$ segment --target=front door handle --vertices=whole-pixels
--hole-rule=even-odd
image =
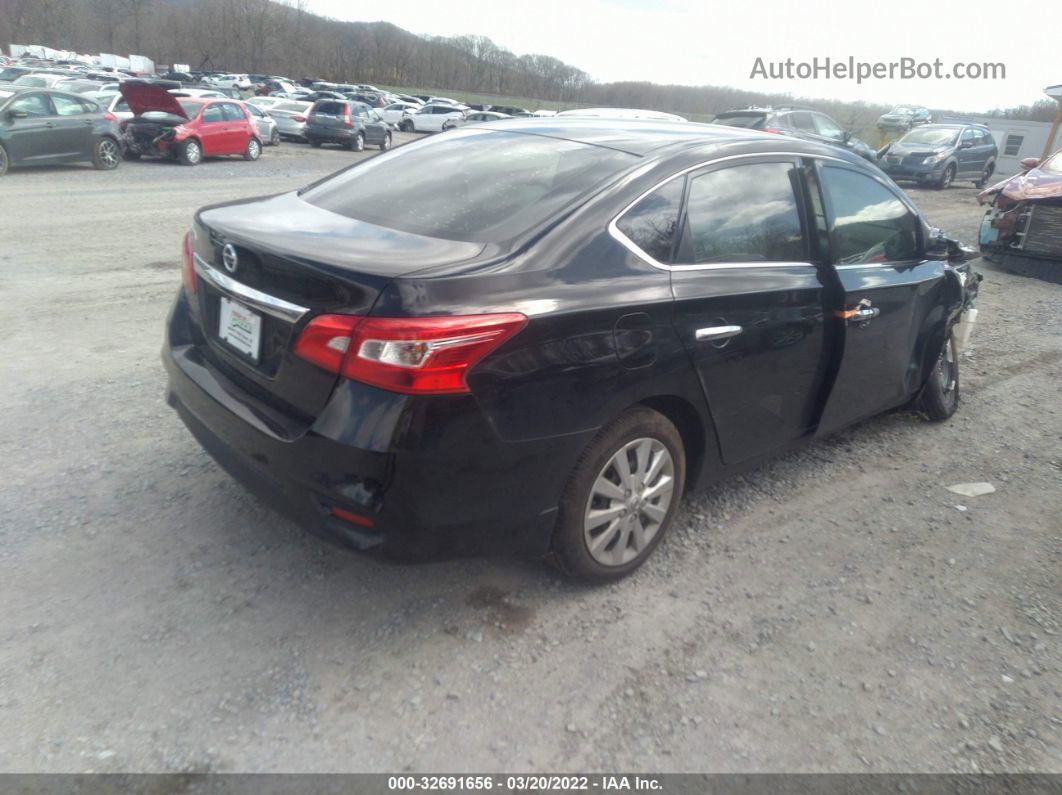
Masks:
[[[880,315],[880,309],[876,307],[861,306],[851,310],[836,310],[834,315],[840,318],[860,325],[867,323]]]
[[[731,338],[741,333],[743,329],[738,325],[724,325],[698,329],[694,332],[696,341],[710,341]]]

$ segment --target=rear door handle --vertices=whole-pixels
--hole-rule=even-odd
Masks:
[[[719,326],[702,328],[695,331],[695,337],[697,341],[708,341],[731,338],[741,333],[743,329],[738,325],[725,325]]]
[[[54,122],[49,121],[45,123],[45,127],[50,128],[54,128],[57,124]]]

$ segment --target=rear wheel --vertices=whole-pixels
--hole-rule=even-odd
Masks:
[[[956,174],[956,168],[954,164],[949,164],[945,169],[940,179],[937,184],[937,188],[943,190],[949,188]]]
[[[261,156],[262,148],[261,142],[256,138],[253,137],[249,139],[243,156],[246,161],[256,161]]]
[[[392,139],[391,132],[387,132],[379,147],[381,151],[386,151],[391,148]]]
[[[274,128],[271,135],[270,142],[270,146],[279,146],[281,142],[281,137],[278,129]]]
[[[94,167],[98,170],[112,170],[118,167],[121,161],[120,148],[117,142],[113,139],[109,137],[102,137],[94,144],[92,162]]]
[[[9,158],[6,149],[0,144],[0,176],[4,176],[7,172],[9,168]]]
[[[933,423],[943,421],[951,417],[957,409],[959,401],[959,376],[957,346],[950,334],[919,397],[919,406]]]
[[[413,131],[414,127],[412,122],[408,120],[404,120],[399,123],[399,127],[400,131],[409,133]]]
[[[365,141],[363,133],[359,132],[358,131],[350,145],[351,150],[355,152],[360,152],[364,151],[365,145]]]
[[[198,165],[202,160],[203,154],[201,144],[196,140],[192,139],[184,142],[177,148],[177,159],[182,165],[191,166]]]
[[[560,503],[557,522],[551,542],[550,561],[568,576],[588,582],[602,583],[622,578],[641,566],[659,543],[672,522],[680,504],[685,476],[685,453],[680,433],[666,417],[646,407],[637,407],[626,412],[597,436],[577,464]]]

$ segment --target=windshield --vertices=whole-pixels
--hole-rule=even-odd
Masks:
[[[1049,158],[1040,166],[1040,170],[1045,173],[1052,175],[1062,176],[1062,150],[1060,150]]]
[[[712,123],[716,124],[743,128],[756,129],[761,128],[766,117],[762,114],[745,114],[743,115],[730,115],[717,117]]]
[[[960,130],[953,128],[928,128],[923,126],[906,134],[898,143],[908,145],[953,146],[957,140]]]
[[[915,111],[911,108],[903,106],[898,107],[890,111],[890,114],[895,115],[913,115]]]
[[[640,158],[625,152],[561,139],[485,129],[453,133],[370,159],[304,192],[303,199],[313,205],[355,219],[411,233],[466,242],[499,242],[522,234],[634,165]]]

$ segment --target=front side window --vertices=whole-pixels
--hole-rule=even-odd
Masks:
[[[835,264],[883,263],[912,260],[918,257],[917,218],[898,197],[882,184],[870,177],[851,170],[827,166],[822,169],[822,183],[833,214],[830,238]]]
[[[50,103],[45,95],[35,93],[21,96],[12,101],[8,108],[9,111],[20,111],[25,113],[30,117],[42,117],[54,115]]]
[[[804,111],[797,111],[787,115],[788,124],[793,128],[806,132],[813,133],[817,132],[811,113]]]
[[[228,121],[242,121],[246,119],[245,113],[240,107],[230,103],[221,104],[224,118]]]
[[[794,164],[787,162],[741,164],[693,177],[690,182],[679,262],[692,264],[713,263],[793,262],[807,261],[806,246],[793,186]]]
[[[617,229],[648,256],[663,264],[669,264],[678,224],[686,178],[679,177],[667,183],[643,198],[615,222]]]
[[[206,107],[202,113],[202,122],[207,124],[223,122],[225,120],[222,109],[220,104],[213,104]]]

